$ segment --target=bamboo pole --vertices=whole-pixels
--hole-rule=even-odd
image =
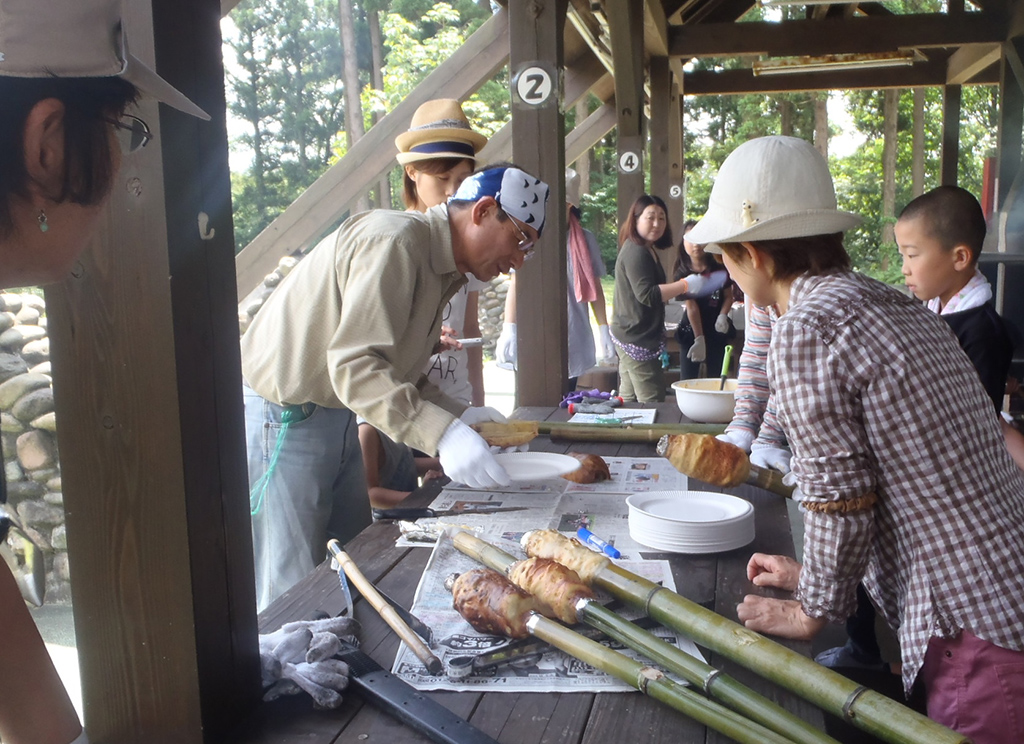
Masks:
[[[657,443],[662,436],[670,434],[696,433],[705,434],[718,434],[724,431],[724,425],[716,424],[589,424],[562,422],[538,422],[538,434],[547,435],[552,439],[559,439],[571,441],[634,442],[643,442]]]
[[[675,593],[627,570],[583,546],[555,533],[550,541],[531,541],[529,532],[523,539],[529,555],[553,559],[576,570],[585,582],[639,608],[661,624],[684,633],[697,642],[793,692],[828,712],[891,744],[969,744],[969,739],[874,691],[866,688],[811,660]]]
[[[838,744],[833,738],[738,681],[637,626],[591,600],[583,600],[576,606],[579,619],[679,675],[734,710],[799,744]],[[517,560],[514,556],[462,530],[451,537],[457,549],[493,569],[505,574]]]

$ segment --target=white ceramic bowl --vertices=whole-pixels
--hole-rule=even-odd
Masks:
[[[729,423],[733,415],[736,379],[727,379],[724,390],[719,390],[720,378],[703,378],[699,379],[682,380],[672,383],[678,406],[683,415],[695,422],[708,423]]]

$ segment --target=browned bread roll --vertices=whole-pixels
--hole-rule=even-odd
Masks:
[[[577,573],[583,582],[591,584],[598,573],[611,562],[609,558],[584,546],[574,538],[570,539],[555,530],[534,530],[524,534],[519,542],[528,556],[552,559]]]
[[[575,470],[561,477],[572,482],[584,484],[605,481],[611,477],[608,465],[601,457],[591,454],[567,453],[580,461],[581,465]]]
[[[552,560],[544,558],[530,558],[515,564],[508,577],[520,588],[533,595],[538,604],[538,611],[549,617],[556,617],[564,623],[572,624],[577,622],[576,603],[581,598],[593,599],[593,593],[576,572]]]
[[[453,607],[479,632],[515,638],[523,638],[529,635],[525,624],[530,612],[536,610],[537,603],[531,595],[518,587],[501,574],[491,569],[480,568],[462,574],[452,583]]]
[[[721,487],[732,487],[745,483],[750,473],[750,465],[748,457],[740,448],[709,435],[697,434],[675,434],[663,437],[659,442],[657,452],[669,460],[676,469],[690,477]]]

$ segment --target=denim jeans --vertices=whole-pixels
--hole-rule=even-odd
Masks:
[[[346,409],[329,409],[309,404],[289,407],[293,415],[278,448],[285,408],[267,401],[246,386],[244,395],[256,584],[258,612],[305,576],[327,556],[326,541],[332,537],[345,542],[371,523],[369,502],[354,413]],[[271,466],[276,450],[277,458],[264,489],[262,479]]]

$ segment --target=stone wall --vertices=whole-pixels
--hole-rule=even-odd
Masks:
[[[8,509],[17,517],[26,533],[45,552],[47,569],[47,603],[70,602],[70,591],[63,504],[56,436],[56,429],[44,300],[39,295],[4,293],[0,295],[0,428],[8,493]],[[17,554],[24,550],[13,537],[12,544]]]

